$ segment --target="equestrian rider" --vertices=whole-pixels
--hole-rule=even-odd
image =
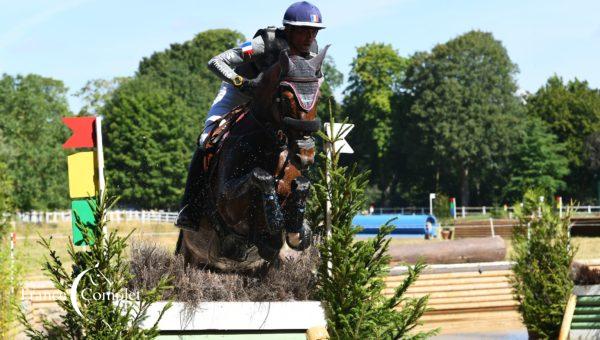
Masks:
[[[288,7],[283,18],[283,27],[277,29],[273,26],[258,30],[253,39],[244,43],[240,46],[226,51],[212,58],[208,63],[208,68],[223,80],[217,95],[207,115],[204,129],[200,136],[197,147],[189,167],[185,190],[175,226],[196,231],[199,221],[202,197],[198,197],[204,184],[203,177],[203,170],[204,146],[206,138],[215,126],[214,122],[230,111],[235,107],[248,102],[254,89],[259,83],[257,76],[278,61],[280,53],[283,49],[288,49],[290,55],[299,55],[310,58],[319,52],[315,38],[319,30],[325,28],[319,9],[308,2],[303,1],[295,3]]]

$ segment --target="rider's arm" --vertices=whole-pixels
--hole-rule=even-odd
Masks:
[[[208,68],[220,78],[225,81],[231,84],[234,84],[234,80],[238,75],[235,71],[236,67],[248,62],[255,60],[263,56],[265,49],[265,45],[262,36],[258,36],[251,40],[252,53],[250,54],[244,53],[241,46],[228,50],[212,58],[208,63]]]

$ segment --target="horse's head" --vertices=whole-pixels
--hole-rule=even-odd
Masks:
[[[305,169],[314,162],[315,146],[312,134],[320,129],[321,122],[317,117],[317,105],[320,87],[323,81],[323,76],[321,72],[321,67],[329,45],[311,60],[295,55],[289,56],[286,50],[281,52],[279,62],[264,73],[261,87],[255,94],[256,104],[263,108],[263,119],[271,122],[278,131],[277,138],[288,146],[292,155],[292,161],[296,163],[299,169]]]

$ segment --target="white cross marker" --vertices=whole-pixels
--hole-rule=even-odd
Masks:
[[[333,135],[331,135],[331,129],[329,123],[325,123],[324,126],[327,134],[329,138],[333,138],[339,134],[339,140],[335,142],[333,147],[336,152],[345,153],[353,153],[353,150],[345,139],[348,134],[353,128],[355,124],[350,124],[334,123],[333,130]],[[340,135],[340,131],[344,131],[341,133]]]

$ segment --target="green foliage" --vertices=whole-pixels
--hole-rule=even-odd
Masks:
[[[566,151],[564,144],[558,143],[555,135],[551,134],[539,119],[533,117],[526,120],[523,124],[523,128],[518,130],[519,134],[513,145],[510,167],[510,174],[509,179],[503,190],[503,197],[508,201],[514,201],[523,196],[528,189],[536,188],[544,193],[544,197],[551,197],[559,190],[565,188],[565,182],[561,179],[569,173],[568,162],[565,156]]]
[[[187,167],[209,108],[219,87],[220,80],[207,69],[206,65],[209,59],[226,49],[236,46],[243,36],[233,30],[208,30],[199,34],[193,40],[180,44],[172,44],[170,48],[142,60],[134,78],[121,84],[112,94],[104,107],[100,111],[106,118],[106,160],[107,174],[111,184],[122,192],[121,204],[138,208],[177,209],[183,191]]]
[[[493,38],[492,34],[479,31],[471,31],[436,47],[429,53],[417,53],[411,59],[404,83],[408,110],[405,122],[411,138],[406,138],[404,147],[407,153],[421,152],[421,160],[415,157],[412,162],[413,170],[421,174],[425,167],[432,167],[438,179],[450,185],[442,191],[453,192],[460,191],[460,205],[469,205],[471,188],[482,184],[487,175],[496,171],[500,160],[508,155],[513,128],[519,117],[520,105],[515,93],[517,88],[514,76],[517,70],[501,43]]]
[[[433,201],[433,212],[438,222],[444,226],[447,226],[452,220],[452,216],[450,208],[450,200],[448,196],[442,193],[436,193],[436,197]]]
[[[324,168],[320,170],[318,180],[313,187],[306,218],[313,227],[321,226],[330,200],[331,232],[329,236],[323,227],[317,229],[322,241],[319,247],[321,255],[321,263],[318,270],[318,295],[324,305],[330,335],[335,339],[372,339],[419,338],[430,336],[436,332],[409,334],[418,323],[418,320],[426,310],[427,297],[416,299],[407,298],[403,296],[409,286],[413,284],[425,266],[421,264],[409,268],[408,276],[395,291],[391,299],[383,296],[384,278],[389,272],[388,266],[390,258],[386,253],[389,247],[390,238],[386,238],[394,228],[386,224],[375,238],[358,241],[354,239],[360,229],[352,225],[352,219],[366,203],[365,189],[368,184],[369,173],[359,171],[355,164],[351,169],[339,166],[339,153],[333,153],[330,161],[322,153]],[[334,142],[338,137],[331,139],[320,133],[325,142]],[[395,310],[401,305],[401,310]]]
[[[66,154],[61,147],[67,137],[67,130],[59,118],[70,115],[66,99],[67,88],[60,81],[35,75],[15,76],[3,75],[0,79],[0,134],[5,139],[2,148],[6,154],[7,171],[14,180],[14,191],[12,195],[16,208],[21,210],[66,208],[68,204]]]
[[[558,138],[559,142],[566,144],[566,154],[569,161],[570,174],[566,179],[567,184],[566,194],[582,202],[589,201],[594,197],[594,176],[598,173],[589,167],[586,161],[585,140],[592,134],[600,131],[600,91],[589,87],[589,83],[577,79],[570,81],[565,84],[561,78],[557,76],[550,77],[546,84],[533,95],[527,97],[527,109],[530,114],[541,118]]]
[[[41,236],[41,243],[50,253],[44,264],[43,269],[58,290],[68,297],[77,278],[81,279],[77,286],[77,305],[82,315],[76,311],[71,299],[62,299],[56,301],[63,312],[61,316],[62,322],[55,324],[43,318],[43,331],[36,330],[27,320],[25,315],[21,313],[18,320],[26,327],[27,336],[34,339],[45,339],[49,337],[56,339],[133,339],[153,338],[158,335],[157,325],[164,312],[171,306],[170,302],[164,307],[152,328],[142,330],[141,323],[148,317],[147,312],[151,303],[158,301],[169,287],[170,277],[162,277],[154,289],[135,292],[126,291],[128,284],[133,278],[126,255],[127,241],[133,231],[124,237],[118,235],[117,229],[106,234],[106,213],[117,201],[112,198],[97,197],[89,202],[97,222],[92,231],[93,237],[87,232],[87,228],[76,215],[77,224],[87,244],[93,244],[86,250],[76,251],[71,241],[68,245],[68,255],[74,262],[72,274],[68,272],[57,253],[51,247],[50,240]]]
[[[338,104],[335,100],[333,91],[343,84],[343,74],[336,68],[334,60],[331,56],[327,55],[322,66],[322,72],[325,78],[320,90],[320,99],[318,103],[317,112],[322,114],[329,111],[329,100],[332,99],[332,109],[335,117],[340,114]]]
[[[523,201],[523,207],[515,206],[515,213],[519,220],[519,225],[514,229],[513,238],[513,251],[512,260],[516,262],[513,267],[514,277],[512,281],[514,295],[519,304],[519,311],[529,331],[543,338],[557,339],[559,332],[564,310],[571,291],[573,287],[573,283],[570,277],[570,267],[576,251],[569,243],[570,206],[567,210],[565,217],[561,219],[551,205],[539,202],[540,191],[531,190],[526,192]]]
[[[0,242],[7,233],[9,225],[10,216],[4,214],[8,214],[14,212],[14,204],[12,198],[14,188],[13,187],[13,180],[10,176],[8,170],[7,172],[6,160],[5,156],[0,148]],[[0,145],[2,145],[2,137],[0,134]]]
[[[371,43],[357,48],[357,55],[353,60],[349,77],[349,84],[345,91],[344,106],[344,112],[355,125],[354,129],[348,139],[360,158],[361,167],[373,170],[372,178],[377,184],[382,193],[382,201],[387,200],[399,179],[400,173],[395,165],[398,152],[397,148],[398,134],[401,130],[397,123],[397,113],[394,109],[394,101],[406,68],[407,60],[399,55],[397,51],[390,45],[381,43]]]
[[[16,315],[14,307],[18,302],[20,282],[20,270],[11,259],[10,254],[10,239],[8,234],[10,223],[10,216],[6,215],[13,212],[11,199],[12,189],[12,182],[8,176],[5,163],[1,153],[0,154],[0,338],[4,339],[9,337],[8,332],[13,329],[13,324],[16,319]]]
[[[94,79],[87,82],[75,95],[83,100],[84,104],[80,110],[78,116],[97,115],[110,99],[115,90],[122,84],[131,79],[127,77],[116,77],[110,80],[100,79]]]
[[[146,77],[139,77],[124,84],[115,92],[111,100],[103,109],[107,112],[106,137],[107,174],[111,184],[122,192],[124,204],[141,208],[176,209],[185,184],[189,150],[194,144],[194,112],[187,107],[181,98]],[[181,117],[174,117],[175,113]]]

